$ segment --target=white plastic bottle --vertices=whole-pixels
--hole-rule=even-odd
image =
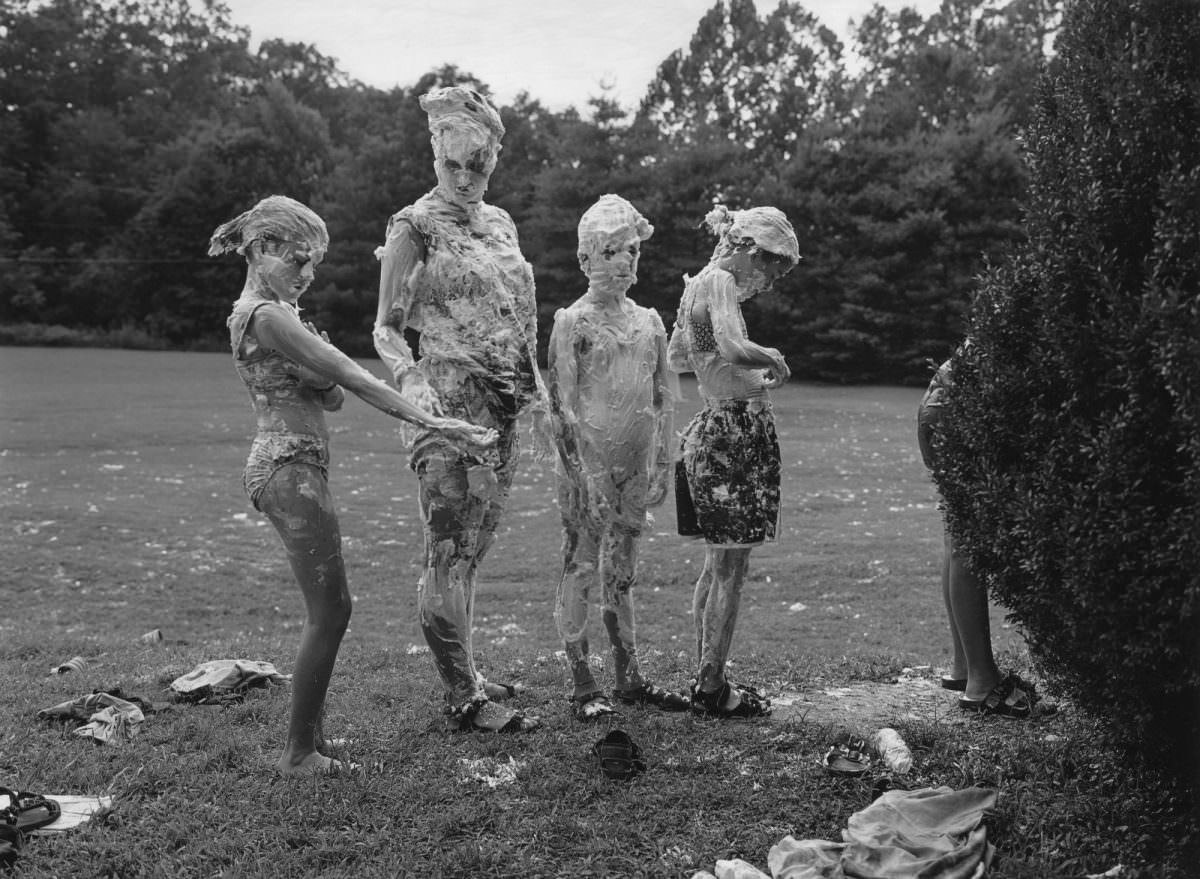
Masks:
[[[896,730],[886,727],[878,730],[872,737],[872,744],[884,763],[896,774],[905,774],[910,771],[912,764],[912,755],[906,743]]]

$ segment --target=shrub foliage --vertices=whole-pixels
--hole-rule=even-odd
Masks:
[[[1098,714],[1128,743],[1140,743],[1152,762],[1179,773],[1182,754],[1194,782],[1200,775],[1200,549],[1200,35],[1200,5],[1191,0],[1082,0],[1069,8],[1058,43],[1059,55],[1043,78],[1026,141],[1030,186],[1026,207],[1026,241],[984,278],[971,313],[972,344],[955,356],[956,389],[943,435],[943,462],[937,476],[951,525],[995,595],[1025,628],[1034,654],[1077,704]]]

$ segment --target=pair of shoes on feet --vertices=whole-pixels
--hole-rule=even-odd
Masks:
[[[536,717],[528,716],[518,711],[500,705],[484,696],[466,702],[458,706],[447,705],[443,710],[447,717],[447,724],[452,731],[468,732],[472,731],[509,733],[530,731],[540,726],[540,722]]]
[[[702,715],[721,719],[734,718],[751,718],[767,716],[771,711],[771,702],[752,687],[744,685],[733,686],[726,681],[718,691],[707,692],[700,689],[698,683],[693,684],[691,692],[691,702],[693,710]],[[739,698],[734,706],[726,707],[735,691]]]
[[[691,700],[685,695],[668,691],[649,682],[643,682],[639,687],[613,690],[613,699],[623,705],[652,706],[668,712],[678,712],[685,711],[692,707]],[[590,722],[606,716],[619,716],[620,713],[603,691],[598,690],[588,694],[572,697],[573,713],[576,719],[585,722]]]
[[[1033,684],[1024,680],[1015,673],[1009,671],[983,699],[977,700],[962,698],[958,701],[959,708],[966,712],[984,715],[992,715],[1016,719],[1025,719],[1035,714],[1042,715],[1054,714],[1057,710],[1057,704],[1042,702]]]
[[[644,682],[637,687],[630,689],[615,689],[612,694],[616,700],[622,703],[630,705],[652,706],[668,712],[679,712],[688,710],[692,705],[691,700],[685,694],[668,691],[649,682]]]

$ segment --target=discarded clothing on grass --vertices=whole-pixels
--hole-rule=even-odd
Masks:
[[[145,718],[145,711],[155,712],[152,705],[139,697],[124,697],[119,688],[109,691],[99,691],[41,710],[37,714],[38,719],[67,721],[71,720],[86,721],[83,725],[74,730],[74,735],[93,739],[102,743],[115,744],[130,740],[137,735]]]
[[[789,835],[772,847],[768,855],[769,876],[741,859],[716,862],[716,875],[703,871],[693,874],[692,879],[919,879],[983,879],[995,849],[986,839],[986,828],[981,824],[985,812],[995,805],[996,791],[975,787],[957,791],[947,787],[886,791],[869,806],[851,815],[841,843],[822,840],[796,840]]]
[[[221,704],[241,700],[248,689],[260,688],[290,680],[291,675],[281,675],[270,662],[241,659],[223,659],[202,663],[190,672],[175,679],[169,687],[178,700],[202,704]]]

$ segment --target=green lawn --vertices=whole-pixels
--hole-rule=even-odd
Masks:
[[[0,784],[55,793],[114,794],[119,808],[106,820],[66,836],[36,839],[20,862],[30,876],[303,876],[605,876],[687,877],[722,858],[741,857],[765,869],[767,851],[782,835],[837,839],[849,815],[870,802],[870,780],[831,779],[815,763],[832,729],[792,721],[721,725],[633,710],[620,722],[646,750],[652,771],[624,786],[599,778],[587,751],[601,732],[572,720],[551,609],[560,558],[551,466],[523,458],[505,521],[483,571],[477,608],[477,645],[488,676],[527,683],[522,705],[544,717],[545,729],[519,738],[446,734],[438,718],[439,688],[415,621],[415,587],[421,551],[414,487],[391,421],[355,398],[333,417],[332,488],[339,505],[355,613],[332,684],[326,728],[354,740],[348,755],[368,768],[362,776],[286,783],[268,771],[282,740],[287,689],[262,692],[233,708],[177,708],[147,720],[140,738],[123,747],[95,747],[33,717],[38,709],[110,685],[158,701],[170,680],[208,658],[266,659],[288,672],[302,608],[273,531],[245,500],[239,478],[252,429],[252,413],[229,359],[223,355],[0,347],[0,609]],[[914,446],[914,418],[919,389],[791,386],[774,396],[784,460],[784,527],[779,541],[755,552],[732,657],[736,675],[775,690],[893,676],[905,665],[943,666],[948,656],[938,580],[942,539],[935,494]],[[996,784],[1001,795],[987,826],[1002,858],[992,876],[1080,876],[1126,864],[1125,876],[1179,876],[1193,827],[1179,814],[1180,804],[1106,750],[1091,721],[1069,710],[1051,721],[900,728],[919,755],[910,786]],[[670,498],[643,539],[637,620],[646,670],[664,685],[683,687],[690,673],[690,597],[703,546],[676,538]],[[1023,642],[998,608],[992,623],[996,650],[1007,664],[1028,667]],[[493,788],[470,778],[470,766],[502,764],[516,769],[515,782]],[[47,677],[49,667],[78,653],[91,663],[80,675]],[[697,406],[694,384],[687,383],[680,428]],[[167,639],[153,648],[136,639],[156,627]]]

